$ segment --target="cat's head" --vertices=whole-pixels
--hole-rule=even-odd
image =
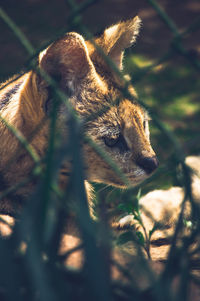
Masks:
[[[137,16],[135,18],[112,26],[105,30],[102,35],[92,40],[85,41],[83,37],[76,33],[68,33],[61,39],[50,45],[40,56],[40,66],[51,76],[59,79],[59,85],[62,90],[67,93],[70,102],[83,120],[87,121],[85,124],[86,133],[103,151],[103,155],[89,144],[84,142],[83,147],[86,168],[85,173],[88,180],[106,183],[122,187],[125,186],[123,181],[120,177],[113,169],[104,157],[106,153],[125,175],[129,181],[130,185],[135,185],[148,177],[158,167],[158,161],[150,143],[148,123],[149,118],[147,113],[144,108],[137,103],[137,96],[133,88],[115,69],[122,70],[124,65],[122,63],[124,50],[132,45],[135,41],[139,31],[141,21]],[[67,110],[61,110],[61,114],[67,114]]]

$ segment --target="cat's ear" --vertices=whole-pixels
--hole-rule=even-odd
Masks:
[[[86,45],[84,40],[82,36],[76,33],[71,32],[67,34],[61,39],[57,41],[52,44],[45,50],[40,54],[39,59],[39,66],[49,75],[54,78],[59,79],[59,84],[63,90],[70,90],[72,94],[85,78],[91,73],[94,68],[93,64],[90,59]]]
[[[139,33],[140,25],[141,27],[141,21],[140,19],[137,15],[136,17],[127,21],[116,24],[106,29],[102,35],[98,38],[96,39],[96,43],[100,45],[100,47],[104,50],[105,54],[109,56],[112,59],[119,69],[122,69],[122,64],[123,54],[124,50],[132,45],[135,41]]]

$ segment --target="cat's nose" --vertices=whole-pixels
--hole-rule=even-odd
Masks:
[[[137,158],[136,162],[138,166],[145,170],[146,173],[149,174],[151,173],[158,167],[159,163],[159,162],[156,156],[151,157],[147,157],[141,156]]]

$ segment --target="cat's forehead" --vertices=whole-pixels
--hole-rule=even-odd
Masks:
[[[121,117],[122,117],[126,119],[130,119],[134,117],[140,118],[141,117],[145,117],[143,116],[147,114],[146,113],[145,109],[142,106],[138,104],[136,100],[123,99],[120,103],[118,107],[118,111]]]
[[[109,137],[113,137],[117,136],[122,133],[125,128],[133,128],[136,124],[141,128],[143,123],[146,118],[146,113],[144,109],[137,103],[127,99],[122,99],[119,103],[105,108],[105,112],[98,117],[89,124],[89,128],[93,131],[91,132],[97,131],[95,135],[103,137],[105,136]]]
[[[78,93],[76,101],[76,109],[82,116],[95,115],[100,123],[113,124],[114,126],[121,123],[124,119],[141,118],[143,119],[146,114],[145,110],[137,103],[137,95],[134,89],[131,85],[126,86],[124,81],[115,80],[112,76],[104,76],[98,75],[98,80],[95,74],[95,79],[92,83],[92,85],[87,82],[85,83],[85,87]],[[127,94],[127,97],[124,95]]]
[[[138,123],[142,122],[147,119],[148,119],[148,115],[144,108],[143,108],[136,102],[131,100],[125,99],[121,99],[123,100],[119,100],[118,104],[112,104],[105,114],[102,115],[99,120],[101,124],[102,123],[103,123],[109,127],[123,127],[126,123],[126,125],[131,127],[133,122],[133,120],[137,120]]]
[[[141,106],[135,101],[127,99],[123,99],[120,103],[117,110],[118,112],[118,117],[120,120],[122,126],[131,127],[132,127],[134,119],[138,124],[143,122],[146,118],[147,120],[147,114],[144,108]]]

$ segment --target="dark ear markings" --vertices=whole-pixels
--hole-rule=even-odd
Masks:
[[[45,102],[43,108],[46,116],[47,114],[49,117],[50,113],[51,110],[49,109],[51,108],[52,98],[49,97]]]
[[[53,107],[53,101],[56,101],[57,97],[55,91],[55,87],[48,86],[47,89],[48,96],[45,102],[44,101],[43,109],[46,115],[49,116],[50,116],[52,107]],[[63,90],[60,83],[61,83],[61,78],[62,78],[60,74],[56,74],[58,75],[51,76],[56,83],[57,84],[57,88]],[[66,97],[71,97],[73,95],[73,91],[69,88],[67,86],[63,92],[66,94]],[[58,104],[61,105],[61,103]]]
[[[52,103],[55,99],[56,96],[54,90],[55,88],[50,85],[50,86],[47,87],[47,92],[48,96],[45,102],[44,101],[43,109],[45,113],[45,115],[50,116],[52,107]],[[51,75],[52,78],[57,84],[59,87],[60,76],[58,75]]]

